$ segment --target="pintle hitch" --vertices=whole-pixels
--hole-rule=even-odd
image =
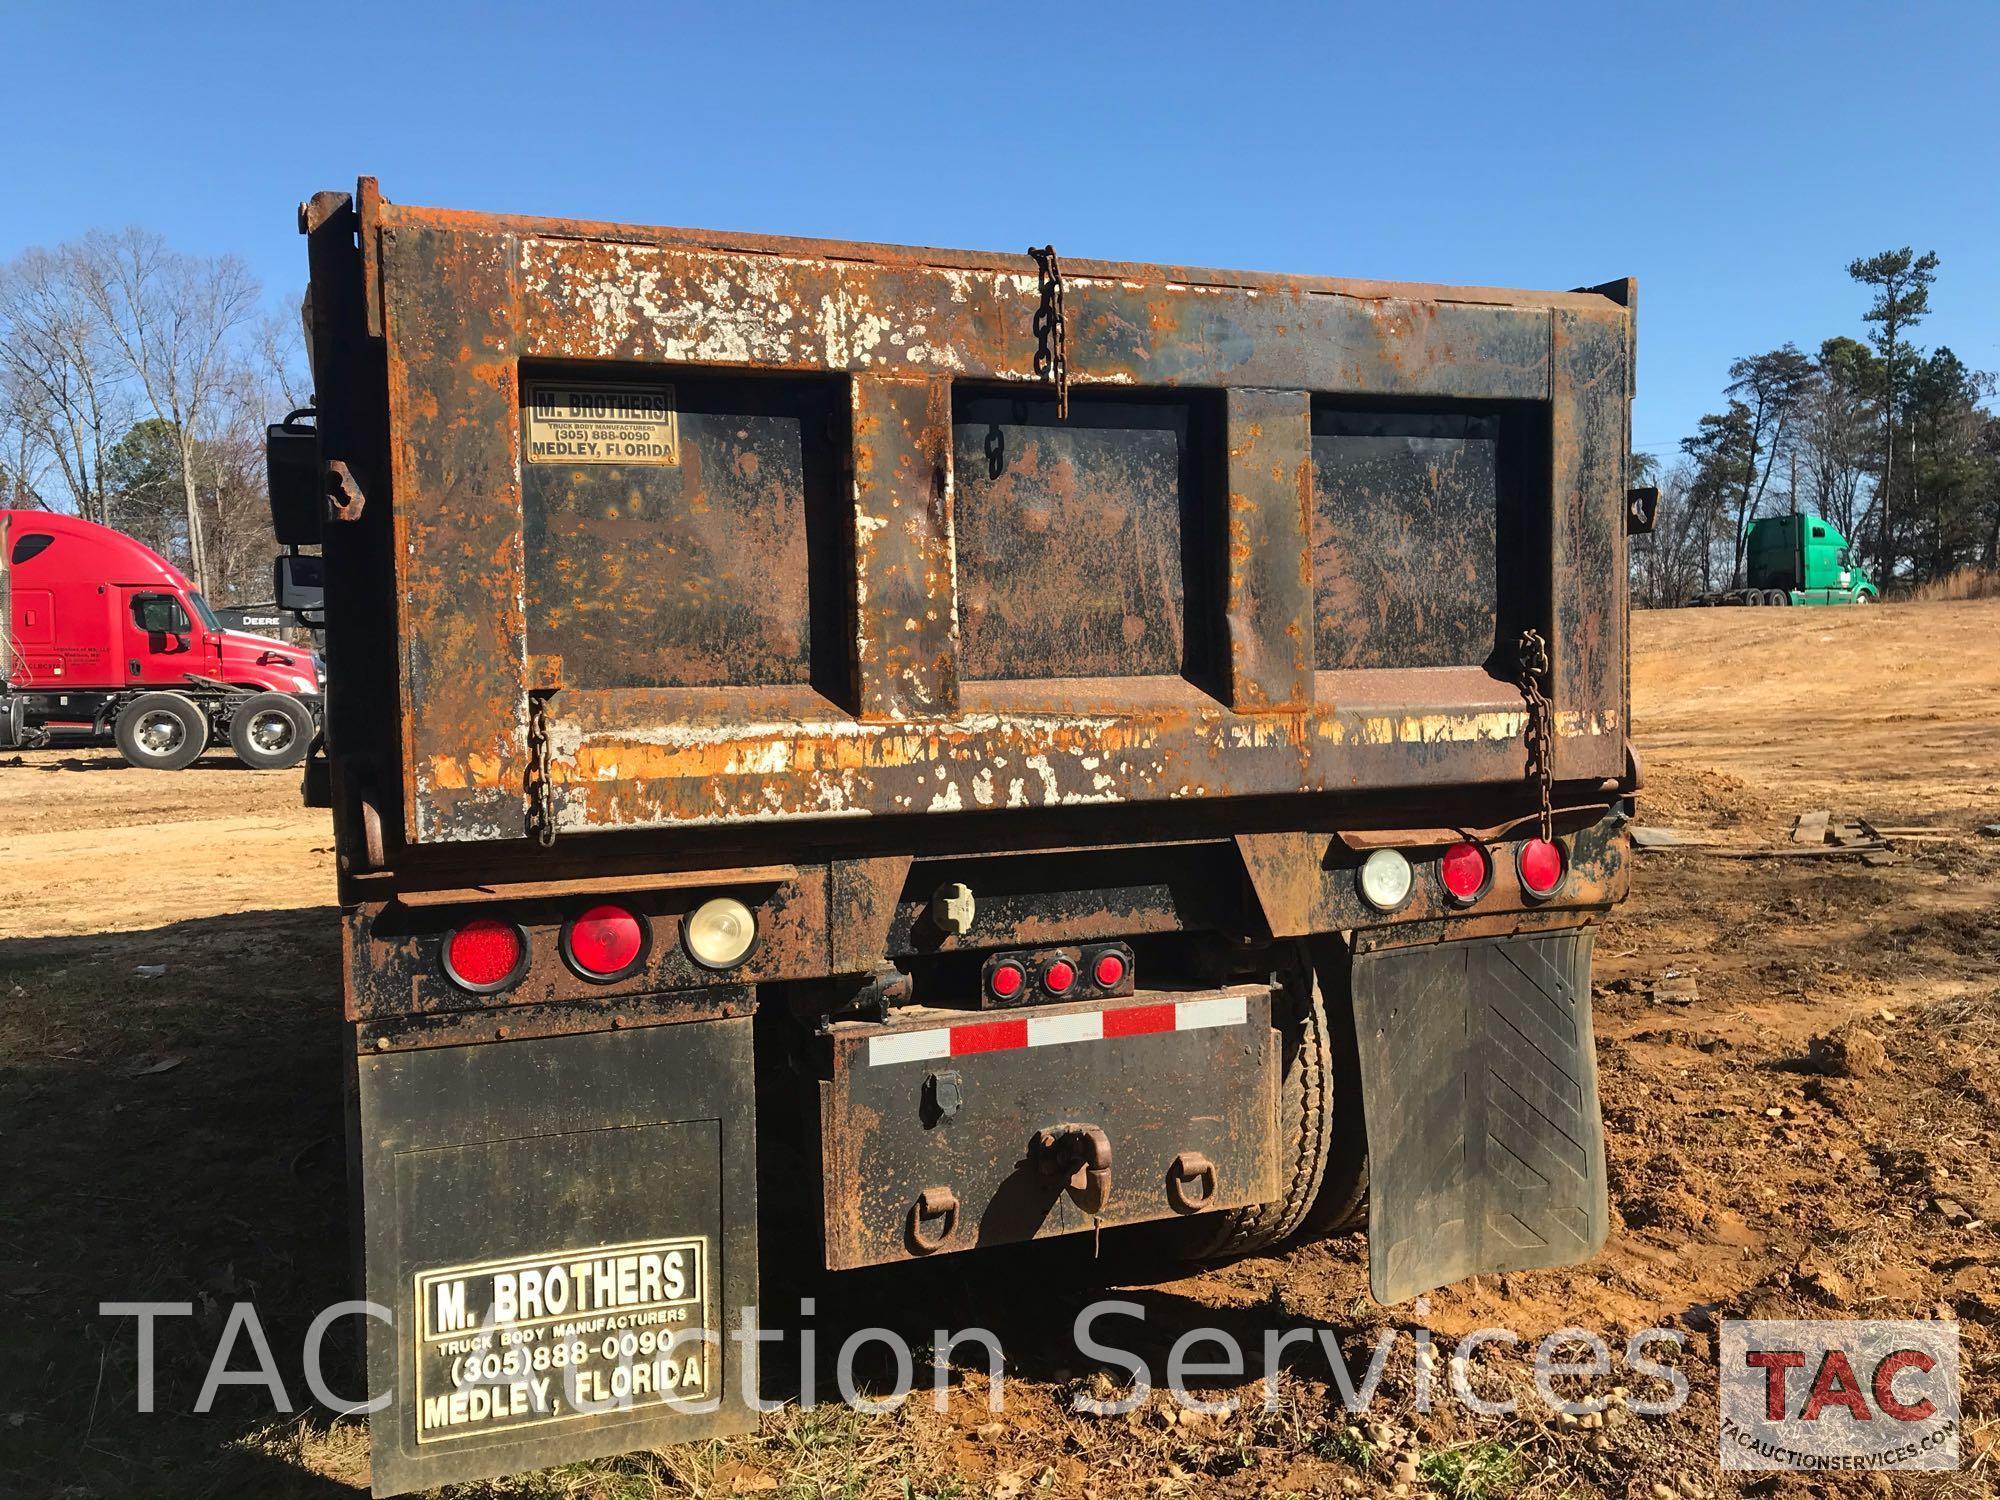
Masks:
[[[1112,1148],[1107,1133],[1099,1126],[1083,1124],[1062,1124],[1041,1129],[1029,1141],[1029,1159],[1047,1181],[1062,1181],[1081,1212],[1094,1216],[1102,1213],[1112,1192]]]

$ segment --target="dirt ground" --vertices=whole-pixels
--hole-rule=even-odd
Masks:
[[[1117,1395],[1123,1379],[1076,1354],[1070,1322],[1108,1278],[1079,1243],[1024,1261],[945,1262],[797,1287],[817,1297],[821,1391],[844,1332],[879,1321],[914,1334],[985,1325],[1007,1344],[1006,1414],[988,1412],[989,1383],[964,1350],[941,1414],[920,1391],[897,1415],[788,1404],[753,1437],[583,1465],[457,1492],[467,1496],[1212,1496],[1359,1494],[1693,1498],[1735,1493],[1953,1495],[1998,1493],[2000,1314],[2000,840],[1977,832],[2000,814],[2000,600],[1860,609],[1674,611],[1635,619],[1634,714],[1649,781],[1640,819],[1731,850],[1784,844],[1794,815],[1819,806],[1894,830],[1898,861],[1732,858],[1708,849],[1644,855],[1632,899],[1597,934],[1596,1013],[1612,1194],[1612,1243],[1586,1267],[1481,1279],[1390,1310],[1367,1299],[1365,1241],[1354,1235],[1119,1292],[1144,1313],[1098,1331],[1163,1371],[1174,1338],[1198,1326],[1230,1329],[1252,1353],[1250,1369],[1211,1388],[1235,1413],[1192,1417],[1157,1395],[1125,1416],[1081,1414],[1075,1398]],[[263,1392],[224,1387],[208,1415],[192,1410],[231,1303],[253,1299],[298,1402],[297,1351],[313,1311],[348,1294],[338,1095],[338,962],[325,815],[299,810],[291,773],[246,773],[222,759],[181,776],[138,773],[85,749],[0,759],[0,1495],[344,1497],[366,1492],[364,1429],[310,1410],[274,1419]],[[1718,1319],[1742,1316],[1956,1319],[1967,1403],[1962,1467],[1956,1473],[1838,1480],[1727,1474],[1717,1468],[1714,1341]],[[1444,1344],[1487,1325],[1533,1340],[1568,1325],[1601,1330],[1614,1347],[1646,1327],[1678,1332],[1691,1399],[1671,1416],[1639,1415],[1648,1379],[1614,1369],[1602,1415],[1562,1419],[1534,1397],[1522,1354],[1487,1347],[1468,1373],[1483,1396],[1523,1395],[1515,1414],[1489,1417],[1420,1394],[1445,1378],[1414,1347],[1420,1328]],[[1396,1334],[1373,1407],[1352,1419],[1311,1343],[1288,1348],[1264,1398],[1262,1331],[1300,1328],[1336,1337],[1359,1373],[1377,1339]],[[194,1315],[161,1323],[155,1414],[136,1413],[133,1322],[96,1313],[112,1299],[186,1302]],[[351,1324],[328,1337],[335,1380],[359,1381]],[[1840,1058],[1812,1043],[1846,1027]]]

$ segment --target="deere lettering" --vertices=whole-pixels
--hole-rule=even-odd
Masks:
[[[678,465],[678,418],[672,386],[554,385],[529,385],[523,413],[523,450],[528,463],[631,464],[669,466]]]

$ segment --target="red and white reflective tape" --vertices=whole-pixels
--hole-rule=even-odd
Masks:
[[[1244,1024],[1247,1019],[1247,996],[1227,995],[1194,1000],[1135,1004],[1109,1009],[1043,1017],[1015,1016],[878,1035],[868,1040],[869,1066],[1178,1031],[1192,1031]]]

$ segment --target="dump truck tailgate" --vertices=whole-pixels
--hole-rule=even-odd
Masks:
[[[1065,261],[1059,285],[1036,260],[493,217],[389,205],[364,191],[358,209],[370,315],[383,332],[390,442],[382,475],[394,507],[405,834],[417,843],[519,838],[531,821],[530,772],[547,758],[546,815],[562,831],[1495,783],[1521,778],[1523,718],[1511,653],[1524,627],[1550,640],[1559,779],[1598,779],[1622,772],[1624,500],[1632,315],[1628,282],[1592,292],[1521,294]],[[1058,340],[1067,388],[1045,379]]]

